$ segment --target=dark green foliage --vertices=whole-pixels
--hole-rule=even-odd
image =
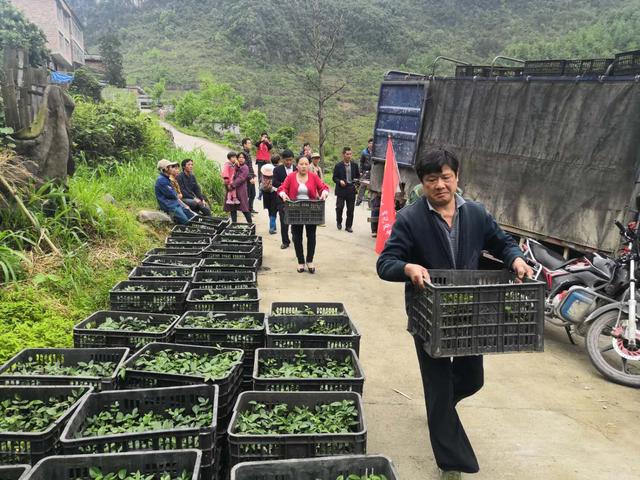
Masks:
[[[76,433],[75,438],[81,438],[129,433],[145,432],[159,430],[167,430],[179,428],[202,428],[213,424],[213,409],[208,398],[198,398],[198,404],[192,407],[191,412],[187,412],[185,408],[168,409],[161,412],[148,411],[144,413],[136,408],[129,411],[124,411],[121,405],[116,401],[102,411],[86,419],[81,430]]]
[[[117,35],[112,32],[109,32],[99,40],[99,52],[103,59],[106,68],[105,79],[109,84],[118,87],[126,87],[126,82],[123,73],[123,59],[120,51],[122,44]]]
[[[193,315],[186,317],[184,323],[182,323],[182,327],[201,328],[226,329],[259,329],[262,327],[262,323],[254,316],[248,314],[240,318],[229,319],[226,314],[209,312],[205,315]]]
[[[312,408],[301,406],[296,406],[292,408],[286,404],[280,404],[273,406],[268,406],[252,401],[248,410],[241,412],[234,427],[235,433],[251,435],[293,434],[349,433],[353,432],[358,423],[358,411],[353,401],[344,400],[326,404],[322,404]]]
[[[80,390],[65,398],[59,397],[51,397],[46,400],[24,400],[19,395],[15,395],[12,399],[6,399],[0,402],[0,431],[5,432],[28,432],[32,433],[45,431],[72,406],[77,402],[78,398],[83,394]]]
[[[48,57],[49,53],[46,47],[46,38],[41,29],[34,24],[27,20],[23,13],[12,5],[8,0],[0,0],[0,58],[2,58],[2,50],[6,47],[23,48],[28,50],[30,61],[32,65],[36,66],[45,64]]]
[[[97,362],[92,361],[86,362],[80,362],[74,366],[65,366],[60,362],[56,362],[44,363],[40,361],[34,361],[30,358],[27,362],[22,362],[14,364],[10,369],[3,373],[3,375],[38,375],[61,376],[79,376],[102,377],[109,377],[115,372],[116,364],[112,362]]]
[[[74,95],[80,95],[97,103],[101,101],[101,95],[102,87],[94,74],[85,67],[77,69],[74,73],[74,78],[70,88],[70,93]]]
[[[97,325],[88,324],[85,328],[110,331],[118,330],[127,331],[133,331],[151,333],[158,333],[162,332],[168,328],[169,323],[162,324],[154,323],[154,319],[152,317],[142,318],[134,316],[122,316],[122,315],[117,318],[110,317],[106,317],[104,321]]]
[[[199,354],[188,352],[180,352],[169,350],[163,350],[155,353],[150,352],[146,352],[138,358],[132,368],[136,370],[164,373],[198,376],[203,377],[205,381],[225,378],[240,360],[242,352],[221,352],[215,355]]]
[[[296,131],[294,127],[288,126],[283,126],[278,129],[272,136],[273,147],[278,151],[284,150],[285,149],[296,148],[294,142]]]
[[[121,103],[106,102],[98,104],[90,102],[76,102],[76,107],[72,119],[72,128],[71,132],[75,152],[81,152],[84,159],[90,163],[98,163],[118,161],[133,152],[142,150],[151,143],[149,128],[149,120],[142,115],[134,106]]]
[[[89,470],[90,478],[77,478],[77,480],[103,480],[191,480],[192,474],[184,470],[179,477],[174,477],[168,473],[162,473],[158,475],[154,474],[144,474],[139,471],[133,472],[129,472],[125,469],[121,469],[116,472],[110,472],[104,473],[99,469],[94,467]],[[369,477],[369,480],[378,480],[377,478]],[[383,478],[380,480],[387,480]]]
[[[327,325],[326,320],[320,317],[308,328],[300,329],[295,328],[295,325],[291,325],[284,323],[272,323],[271,328],[272,332],[280,334],[283,333],[310,334],[346,335],[353,334],[348,324],[331,326],[332,325]]]
[[[332,359],[317,361],[309,361],[304,353],[300,353],[295,355],[294,361],[280,361],[274,358],[270,358],[260,361],[260,365],[259,376],[265,378],[353,378],[355,373],[350,356],[342,362]]]
[[[231,293],[218,293],[211,291],[211,292],[202,296],[199,300],[208,301],[228,301],[247,300],[252,299],[248,293],[239,295]]]

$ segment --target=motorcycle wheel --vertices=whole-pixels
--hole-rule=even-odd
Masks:
[[[597,370],[606,378],[616,383],[631,387],[640,388],[640,351],[630,353],[625,347],[613,334],[618,322],[618,311],[611,311],[603,314],[591,323],[586,336],[586,348],[591,361]]]

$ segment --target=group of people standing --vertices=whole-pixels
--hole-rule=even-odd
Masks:
[[[324,173],[320,165],[320,154],[312,151],[310,144],[306,142],[297,157],[289,148],[278,154],[272,153],[273,146],[268,134],[264,131],[255,145],[255,169],[252,155],[253,141],[249,138],[243,138],[240,152],[229,152],[222,168],[222,176],[226,192],[222,209],[229,214],[233,222],[238,222],[238,212],[242,213],[247,223],[253,223],[252,215],[259,213],[253,208],[256,198],[261,201],[269,216],[269,234],[277,234],[278,215],[280,220],[281,249],[288,249],[293,241],[298,264],[297,271],[315,273],[316,269],[314,263],[317,225],[286,225],[284,213],[286,202],[300,200],[325,200],[329,194],[329,186],[324,183]],[[185,224],[196,214],[211,215],[207,199],[202,192],[193,174],[193,160],[187,159],[182,162],[182,173],[177,162],[162,160],[158,162],[159,175],[155,189],[159,207],[171,215],[177,223]],[[335,184],[336,204],[336,225],[338,230],[342,230],[345,211],[344,231],[353,233],[354,207],[363,200],[357,193],[357,186],[362,173],[367,177],[370,170],[372,139],[362,153],[359,166],[352,161],[353,155],[351,148],[345,147],[342,152],[342,160],[334,168],[332,178]],[[305,233],[307,239],[305,252],[303,237]]]

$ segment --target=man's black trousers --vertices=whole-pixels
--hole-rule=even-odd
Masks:
[[[346,228],[351,228],[353,224],[354,213],[354,209],[356,197],[355,191],[352,193],[348,194],[345,196],[336,196],[336,219],[337,225],[342,225],[343,210],[346,204]]]
[[[289,246],[291,242],[289,235],[289,225],[286,224],[284,220],[284,209],[285,205],[282,199],[278,195],[277,200],[277,205],[278,215],[280,218],[280,229],[282,244]]]
[[[459,471],[467,473],[475,473],[479,471],[479,466],[474,452],[456,411],[456,406],[459,401],[474,394],[482,388],[484,379],[483,356],[469,356],[449,358],[432,358],[423,349],[422,342],[418,337],[414,338],[421,373],[426,404],[429,433],[432,447],[438,467],[446,471]]]
[[[256,185],[252,183],[249,181],[247,184],[248,192],[249,206],[249,210],[252,211],[254,210],[253,204],[256,197]]]

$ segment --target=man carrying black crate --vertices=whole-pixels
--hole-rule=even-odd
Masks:
[[[477,269],[482,251],[487,250],[494,256],[500,259],[515,272],[520,279],[533,276],[532,270],[525,262],[515,241],[501,229],[481,204],[464,199],[457,194],[459,161],[451,152],[440,149],[431,152],[416,161],[416,172],[423,186],[424,196],[399,212],[391,234],[377,262],[378,275],[385,281],[406,281],[405,296],[408,311],[412,288],[425,288],[425,282],[430,283],[429,269],[448,269],[471,270]],[[484,381],[483,356],[464,356],[449,358],[431,358],[423,348],[423,340],[412,332],[414,338],[422,379],[427,411],[430,438],[436,461],[441,471],[441,479],[454,480],[461,478],[461,472],[476,473],[479,467],[475,454],[456,411],[457,403],[479,391]]]

